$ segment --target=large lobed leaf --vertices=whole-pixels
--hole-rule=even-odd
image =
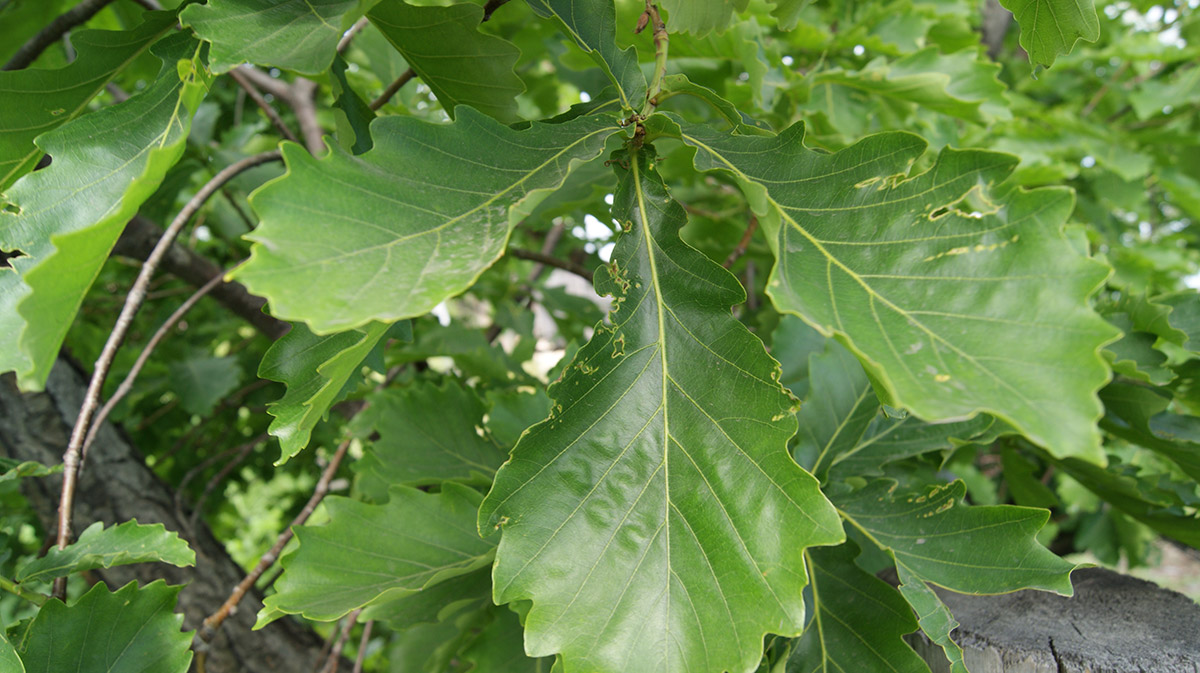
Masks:
[[[233,273],[254,293],[267,297],[277,318],[306,321],[314,333],[325,334],[361,326],[373,320],[387,322],[422,315],[447,298],[463,291],[502,254],[512,227],[550,191],[560,185],[577,163],[595,157],[618,127],[611,118],[591,115],[560,124],[536,123],[526,130],[513,130],[469,107],[461,107],[453,124],[434,124],[402,116],[378,118],[371,125],[375,148],[355,158],[337,149],[319,161],[294,143],[282,146],[288,173],[256,191],[250,200],[263,223],[247,237],[255,241],[249,261]]]
[[[34,144],[36,136],[54,129],[84,113],[88,103],[119,72],[175,26],[175,12],[153,12],[145,14],[143,23],[128,31],[81,30],[71,34],[71,43],[77,53],[75,60],[63,68],[54,70],[29,69],[0,73],[0,90],[5,103],[0,108],[0,190],[4,189],[35,166],[43,151]]]
[[[512,122],[518,120],[516,96],[524,90],[524,85],[512,69],[520,56],[520,50],[510,42],[478,31],[484,8],[469,2],[443,7],[415,7],[401,0],[383,0],[367,14],[371,21],[403,56],[413,70],[429,88],[452,119],[458,104],[468,105],[503,122]]]
[[[95,522],[82,533],[75,542],[62,549],[52,548],[43,556],[32,561],[20,568],[15,577],[17,582],[46,581],[84,571],[138,563],[159,561],[181,567],[195,565],[195,553],[175,532],[169,531],[160,523],[142,525],[133,519],[107,528],[100,522]]]
[[[1031,62],[1050,67],[1059,55],[1070,53],[1079,38],[1089,42],[1095,42],[1100,35],[1099,20],[1092,0],[999,0],[1002,6],[1012,12],[1020,28],[1019,44],[1027,51]]]
[[[767,290],[779,310],[795,313],[827,335],[836,336],[862,360],[880,397],[892,406],[903,406],[929,421],[964,419],[983,411],[1001,418],[1056,455],[1104,462],[1095,425],[1102,411],[1095,393],[1110,376],[1098,349],[1118,334],[1088,307],[1087,298],[1107,276],[1107,267],[1078,255],[1060,231],[1072,205],[1072,194],[1066,189],[996,189],[1015,167],[1016,157],[989,151],[942,149],[930,170],[911,176],[906,173],[927,147],[924,139],[902,132],[877,134],[833,155],[816,153],[803,147],[803,124],[797,124],[775,137],[723,135],[702,127],[685,126],[681,138],[696,149],[697,168],[730,172],[744,187],[753,207],[762,217],[777,258]]]
[[[778,382],[779,370],[758,341],[728,311],[746,295],[732,275],[678,238],[685,212],[668,194],[656,170],[652,148],[613,155],[619,178],[612,215],[626,228],[597,281],[597,291],[615,297],[610,326],[602,323],[550,392],[556,402],[550,419],[526,431],[480,509],[480,530],[503,530],[493,577],[496,602],[533,601],[525,622],[527,651],[532,657],[562,653],[566,671],[750,671],[759,663],[765,633],[796,635],[804,628],[804,547],[840,542],[844,532],[813,478],[789,459],[785,444],[796,429],[791,400]]]
[[[193,29],[198,37],[211,43],[209,66],[213,73],[225,73],[243,63],[277,67],[308,75],[319,75],[330,67],[341,35],[357,17],[352,13],[360,4],[359,0],[210,0],[205,4],[191,4],[180,15],[181,23]]]
[[[57,600],[47,601],[33,621],[20,654],[28,671],[70,671],[78,673],[185,673],[190,666],[192,633],[179,631],[183,616],[174,613],[178,593],[182,587],[171,587],[158,580],[140,589],[134,581],[115,592],[110,592],[103,582],[96,584],[70,607]]]
[[[282,613],[301,614],[313,620],[335,620],[357,608],[408,595],[485,566],[492,560],[493,544],[481,539],[472,525],[481,497],[476,491],[448,482],[437,495],[399,486],[393,487],[387,504],[371,505],[336,496],[324,500],[331,520],[327,525],[299,527],[296,532],[300,547],[283,559],[284,571],[277,583],[277,592],[265,600],[259,626]]]
[[[128,101],[92,112],[39,137],[37,145],[55,159],[50,167],[24,176],[1,199],[11,204],[0,210],[0,250],[23,253],[10,261],[12,269],[0,268],[0,371],[16,371],[23,389],[41,389],[78,308],[126,223],[156,188],[183,151],[192,116],[207,87],[198,43],[185,34],[174,34],[158,42],[151,51],[165,62],[156,80]]]
[[[647,92],[647,82],[638,64],[637,51],[631,47],[620,49],[616,43],[616,14],[613,0],[528,0],[530,6],[540,16],[557,18],[561,28],[574,39],[578,46],[591,56],[617,87],[619,97],[623,107],[629,109],[640,110],[645,100]]]

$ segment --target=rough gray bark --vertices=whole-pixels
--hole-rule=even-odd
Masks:
[[[143,583],[162,578],[172,584],[187,584],[180,597],[187,630],[196,628],[203,618],[218,608],[244,574],[201,521],[192,537],[175,512],[172,490],[147,467],[142,456],[113,425],[105,423],[87,457],[76,497],[75,528],[81,530],[94,521],[103,521],[107,525],[135,518],[142,523],[160,522],[187,538],[197,555],[196,567],[179,569],[163,564],[141,564],[96,572],[113,590],[135,579]],[[0,376],[0,455],[50,464],[59,464],[87,385],[82,375],[61,357],[53,368],[44,393],[21,394],[12,375]],[[275,671],[301,672],[313,669],[323,642],[312,632],[288,619],[280,620],[260,631],[250,631],[262,602],[259,596],[248,594],[212,644],[206,673],[260,672]],[[23,479],[26,498],[48,529],[53,528],[59,499],[60,479]]]
[[[960,624],[953,637],[963,647],[965,664],[974,673],[1200,673],[1200,606],[1187,597],[1142,580],[1103,569],[1093,568],[1074,572],[1075,595],[1070,598],[1032,590],[997,596],[969,596],[939,589],[938,593]],[[933,673],[948,673],[949,667],[941,650],[919,633],[909,637],[916,651],[929,663]]]

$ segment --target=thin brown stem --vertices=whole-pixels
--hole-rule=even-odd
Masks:
[[[758,226],[758,219],[756,215],[751,214],[748,224],[738,244],[723,263],[724,268],[729,269],[742,256],[746,253],[749,244]]]
[[[318,121],[315,103],[315,97],[318,86],[315,82],[303,78],[299,78],[291,85],[292,95],[291,105],[299,122],[306,146],[310,154],[316,156],[324,152],[325,148],[323,137],[324,133]]]
[[[61,550],[71,542],[71,519],[83,445],[98,407],[101,391],[113,362],[132,324],[133,318],[142,305],[150,282],[160,263],[184,226],[213,193],[231,179],[249,168],[280,159],[280,152],[272,151],[246,158],[225,168],[204,185],[184,207],[166,230],[144,263],[97,361],[63,459],[63,484],[59,503],[57,545]],[[66,578],[57,578],[54,584],[53,596],[65,600]]]
[[[368,105],[372,111],[377,110],[387,103],[406,83],[415,77],[415,72],[411,67],[405,71],[385,89],[382,94]]]
[[[0,70],[19,70],[31,65],[45,49],[60,39],[73,28],[84,23],[114,0],[84,0],[82,2],[56,18],[21,46]]]
[[[196,652],[198,662],[202,662],[206,657],[208,644],[212,641],[220,627],[263,573],[275,563],[281,551],[293,537],[295,528],[305,523],[329,490],[329,486],[349,447],[351,440],[346,438],[338,447],[325,468],[309,500],[301,511],[278,537],[273,545],[260,559],[254,568],[242,579],[219,609],[204,620],[193,641],[193,648]]]
[[[507,254],[517,258],[536,262],[564,270],[579,276],[591,282],[595,279],[593,272],[579,265],[558,258],[551,255],[539,252],[510,247]]]
[[[352,673],[362,673],[363,666],[366,652],[369,642],[374,620],[370,620],[365,623]]]
[[[149,11],[162,11],[162,6],[155,0],[131,0],[140,5]]]
[[[345,52],[349,47],[353,39],[369,22],[368,18],[365,16],[357,20],[351,28],[347,30],[337,44],[336,50],[339,54]]]
[[[344,647],[349,638],[350,633],[357,619],[363,608],[358,608],[346,616],[343,621],[341,631],[330,652],[322,673],[336,673]]]
[[[188,311],[223,280],[224,273],[216,276],[195,292],[176,309],[151,337],[126,376],[113,394],[97,413],[93,421],[81,449],[81,464],[86,458],[88,450],[95,438],[97,432],[116,404],[128,394],[142,369],[157,346]]]
[[[272,76],[252,66],[241,66],[238,71],[259,88],[291,105],[293,93],[287,82]]]
[[[296,135],[284,122],[278,113],[265,99],[248,77],[238,69],[234,69],[229,72],[230,77],[240,86],[256,105],[260,108],[282,136],[293,142],[299,143],[300,139]]]
[[[1109,90],[1112,84],[1119,80],[1129,68],[1130,61],[1124,61],[1114,73],[1112,77],[1101,86],[1087,103],[1081,111],[1080,117],[1088,117],[1091,113],[1101,101]]]

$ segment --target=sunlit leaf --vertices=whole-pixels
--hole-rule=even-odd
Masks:
[[[181,586],[171,587],[160,581],[139,588],[134,581],[111,594],[103,582],[96,584],[70,607],[57,600],[47,601],[34,620],[20,653],[28,671],[70,671],[80,673],[186,673],[191,661],[191,632],[180,632],[183,616],[173,613]]]
[[[758,341],[729,314],[729,306],[743,300],[745,294],[732,275],[679,239],[685,211],[669,197],[656,170],[651,149],[613,155],[619,181],[612,216],[626,228],[597,282],[597,291],[614,296],[612,324],[599,326],[550,391],[555,403],[551,418],[527,431],[500,472],[480,511],[480,530],[503,530],[493,577],[496,602],[533,601],[526,620],[526,650],[532,657],[562,653],[568,670],[627,671],[634,661],[639,671],[748,670],[759,662],[765,633],[798,634],[803,628],[804,547],[839,542],[844,535],[814,479],[791,461],[784,446],[795,430],[790,399],[778,382],[779,370]]]
[[[135,519],[106,528],[101,522],[95,522],[80,534],[77,540],[64,549],[52,548],[43,556],[32,561],[20,568],[15,577],[18,582],[44,581],[88,570],[138,563],[159,561],[181,567],[194,565],[195,554],[184,540],[175,532],[166,530],[162,524],[138,524]]]
[[[264,613],[301,614],[310,619],[325,621],[335,620],[360,607],[417,592],[445,580],[471,572],[490,563],[494,546],[480,538],[473,524],[481,496],[473,490],[449,482],[436,494],[398,486],[392,488],[387,504],[371,505],[336,496],[324,500],[331,521],[324,526],[307,526],[296,529],[299,548],[283,559],[284,572],[276,584],[277,592],[265,599]]]
[[[374,322],[359,330],[350,330],[323,336],[316,336],[302,324],[294,324],[290,332],[274,343],[264,356],[258,372],[260,377],[285,383],[288,389],[282,398],[268,407],[268,413],[275,417],[268,431],[280,441],[282,454],[277,464],[281,464],[307,446],[312,431],[344,393],[347,382],[361,368],[363,361],[388,331],[389,324]]]
[[[703,36],[715,30],[722,31],[728,26],[734,12],[744,11],[749,4],[749,0],[662,0],[662,7],[667,11],[666,22],[671,32],[685,32]]]
[[[1096,41],[1100,35],[1099,20],[1092,0],[1000,0],[1000,4],[1013,13],[1020,28],[1019,42],[1029,55],[1031,62],[1048,67],[1052,66],[1057,57],[1071,52],[1076,42],[1081,39],[1090,42]]]
[[[330,68],[337,44],[343,33],[356,18],[353,11],[360,5],[359,0],[209,0],[206,4],[190,4],[180,15],[181,24],[193,29],[198,37],[211,43],[209,66],[213,73],[224,73],[243,63],[277,67],[308,75],[319,74]]]
[[[4,457],[0,457],[0,482],[27,477],[41,477],[50,475],[61,471],[61,465],[53,466],[47,466],[35,461],[23,461],[16,459]]]
[[[41,389],[84,296],[123,229],[142,202],[151,195],[183,151],[193,113],[207,87],[199,57],[199,44],[184,34],[175,34],[161,40],[151,50],[165,62],[157,79],[128,101],[92,112],[39,137],[38,146],[55,158],[51,167],[23,176],[0,200],[0,250],[22,252],[10,262],[13,268],[0,268],[0,371],[16,371],[22,389]]]
[[[174,12],[146,13],[144,22],[130,31],[79,30],[71,33],[71,42],[77,53],[75,61],[59,70],[30,69],[0,72],[0,89],[3,93],[4,105],[0,106],[0,191],[9,186],[20,176],[32,169],[42,155],[42,150],[33,144],[34,138],[75,118],[86,111],[87,103],[119,72],[175,26]]]
[[[1090,309],[1085,298],[1107,277],[1106,267],[1076,254],[1060,229],[1073,204],[1070,191],[1059,189],[995,189],[1014,168],[1016,157],[987,151],[943,149],[930,170],[909,176],[910,164],[922,155],[927,144],[917,136],[899,132],[873,135],[836,154],[813,153],[802,146],[803,126],[798,123],[776,137],[730,136],[698,126],[686,126],[681,138],[696,149],[697,168],[730,172],[743,186],[753,207],[760,215],[777,258],[767,289],[778,309],[799,315],[827,335],[834,335],[862,360],[879,396],[891,406],[903,406],[929,421],[968,418],[982,411],[1000,417],[1054,453],[1103,462],[1095,422],[1101,411],[1095,392],[1110,375],[1097,350],[1117,333]]]
[[[282,146],[289,173],[259,189],[250,200],[263,222],[247,237],[255,241],[250,260],[232,274],[253,292],[268,298],[272,314],[285,319],[305,321],[317,335],[362,326],[373,320],[389,322],[425,314],[443,300],[464,290],[501,255],[513,226],[566,177],[576,163],[595,157],[617,127],[611,118],[590,116],[559,124],[536,123],[524,131],[508,128],[469,107],[462,107],[454,124],[434,124],[403,116],[378,117],[371,126],[374,148],[356,158],[337,150],[319,161],[295,144]]]
[[[450,117],[454,118],[456,105],[468,105],[503,122],[518,120],[515,97],[525,89],[522,81],[512,70],[521,53],[511,42],[479,32],[478,27],[483,16],[483,7],[469,2],[442,7],[415,7],[401,0],[383,0],[367,13],[371,21],[403,56],[413,70],[430,89]]]

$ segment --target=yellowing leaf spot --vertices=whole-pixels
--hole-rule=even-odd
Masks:
[[[946,374],[939,374],[935,376],[935,381],[942,383],[949,381],[952,378]]]

